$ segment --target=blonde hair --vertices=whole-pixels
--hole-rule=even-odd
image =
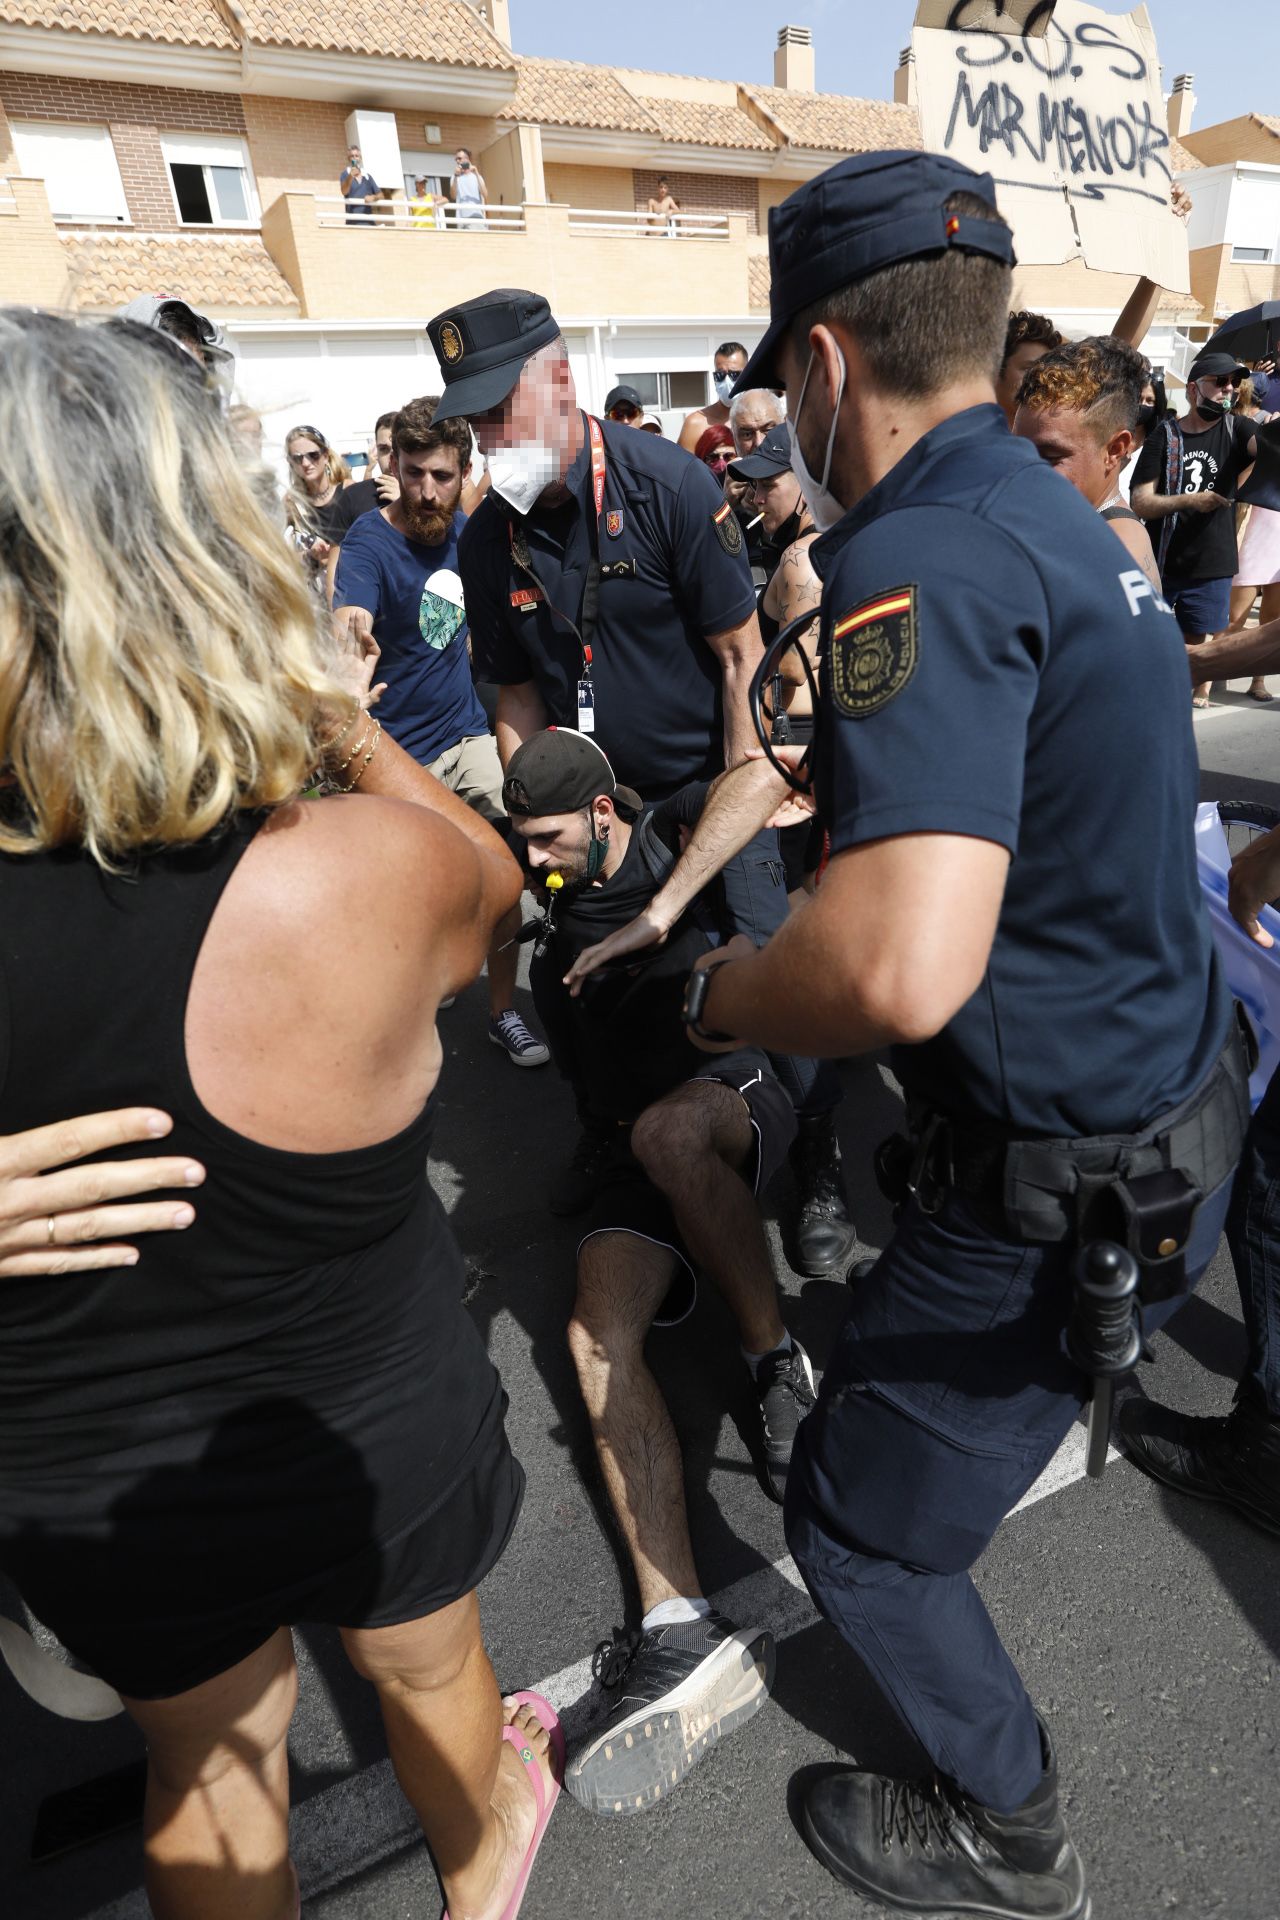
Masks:
[[[0,851],[22,854],[78,843],[106,868],[144,847],[198,842],[237,809],[276,807],[297,796],[318,759],[319,702],[352,708],[333,677],[336,644],[292,553],[266,512],[269,476],[251,479],[194,361],[157,334],[123,322],[91,323],[11,309],[0,313],[0,765],[13,774],[24,805],[0,811]]]

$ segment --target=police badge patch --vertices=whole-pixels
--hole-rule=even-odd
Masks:
[[[605,515],[607,535],[612,538],[618,538],[622,533],[624,521],[623,510],[610,510]]]
[[[830,689],[836,711],[850,718],[864,718],[883,708],[908,683],[917,665],[918,647],[915,585],[910,585],[884,592],[838,619],[832,629],[830,644]]]
[[[463,355],[464,349],[462,337],[458,328],[453,322],[446,322],[440,329],[439,339],[441,353],[450,364],[455,364]]]
[[[726,552],[735,557],[743,551],[743,538],[741,528],[730,504],[726,501],[713,516],[713,524],[718,539]]]

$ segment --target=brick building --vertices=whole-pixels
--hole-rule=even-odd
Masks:
[[[674,413],[705,399],[712,347],[725,336],[754,341],[768,305],[767,212],[804,180],[850,152],[920,145],[918,119],[900,75],[897,101],[819,93],[807,29],[781,30],[772,87],[523,57],[512,50],[507,0],[367,0],[362,9],[331,0],[0,0],[0,297],[106,313],[139,291],[178,292],[225,321],[239,358],[239,392],[263,411],[272,444],[297,417],[316,419],[343,445],[360,446],[377,412],[438,382],[422,322],[442,305],[503,283],[544,290],[563,322],[583,393],[596,406],[615,379],[627,379]],[[1125,278],[1073,267],[1029,269],[1018,277],[1018,300],[1049,309],[1074,334],[1108,325],[1131,289]],[[468,146],[488,186],[490,206],[483,232],[413,221],[407,198],[419,173],[439,192],[459,145]],[[370,225],[347,225],[337,177],[354,137],[383,193]],[[1199,311],[1186,297],[1164,303],[1152,344],[1158,354]],[[682,209],[671,229],[646,212],[661,176]],[[1190,172],[1210,163],[1175,143],[1174,165]]]

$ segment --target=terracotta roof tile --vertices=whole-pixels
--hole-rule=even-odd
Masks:
[[[71,303],[78,311],[113,311],[141,292],[167,292],[189,300],[198,308],[215,314],[248,310],[297,310],[296,296],[257,236],[154,236],[100,233],[70,233],[62,236],[72,285]]]
[[[517,92],[496,117],[559,126],[644,133],[653,136],[660,131],[654,118],[609,69],[574,62],[517,58]]]
[[[464,0],[366,0],[362,6],[352,6],[348,0],[237,0],[250,40],[259,43],[361,53],[508,71],[514,64],[514,57]]]
[[[240,43],[215,0],[0,0],[0,20],[7,24],[97,33],[119,38],[195,46],[234,49]]]
[[[719,105],[676,98],[639,95],[640,104],[653,116],[665,140],[713,147],[772,152],[778,144],[749,116],[736,105]]]
[[[1280,137],[1280,116],[1260,113],[1254,113],[1251,117],[1274,135]]]
[[[1175,137],[1171,137],[1169,159],[1170,168],[1176,173],[1184,172],[1202,167],[1204,163]]]
[[[920,149],[922,144],[916,108],[896,103],[825,94],[808,94],[780,88],[750,85],[742,89],[778,128],[784,139],[793,145],[823,151],[850,153],[890,148]]]
[[[754,254],[748,259],[748,308],[753,311],[770,309],[771,270],[768,255]]]

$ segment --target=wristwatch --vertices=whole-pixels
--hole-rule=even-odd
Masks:
[[[704,1028],[701,1024],[701,1017],[715,967],[695,967],[689,974],[683,999],[682,1016],[685,1025],[700,1038],[713,1042],[727,1042],[734,1038],[731,1034]]]

